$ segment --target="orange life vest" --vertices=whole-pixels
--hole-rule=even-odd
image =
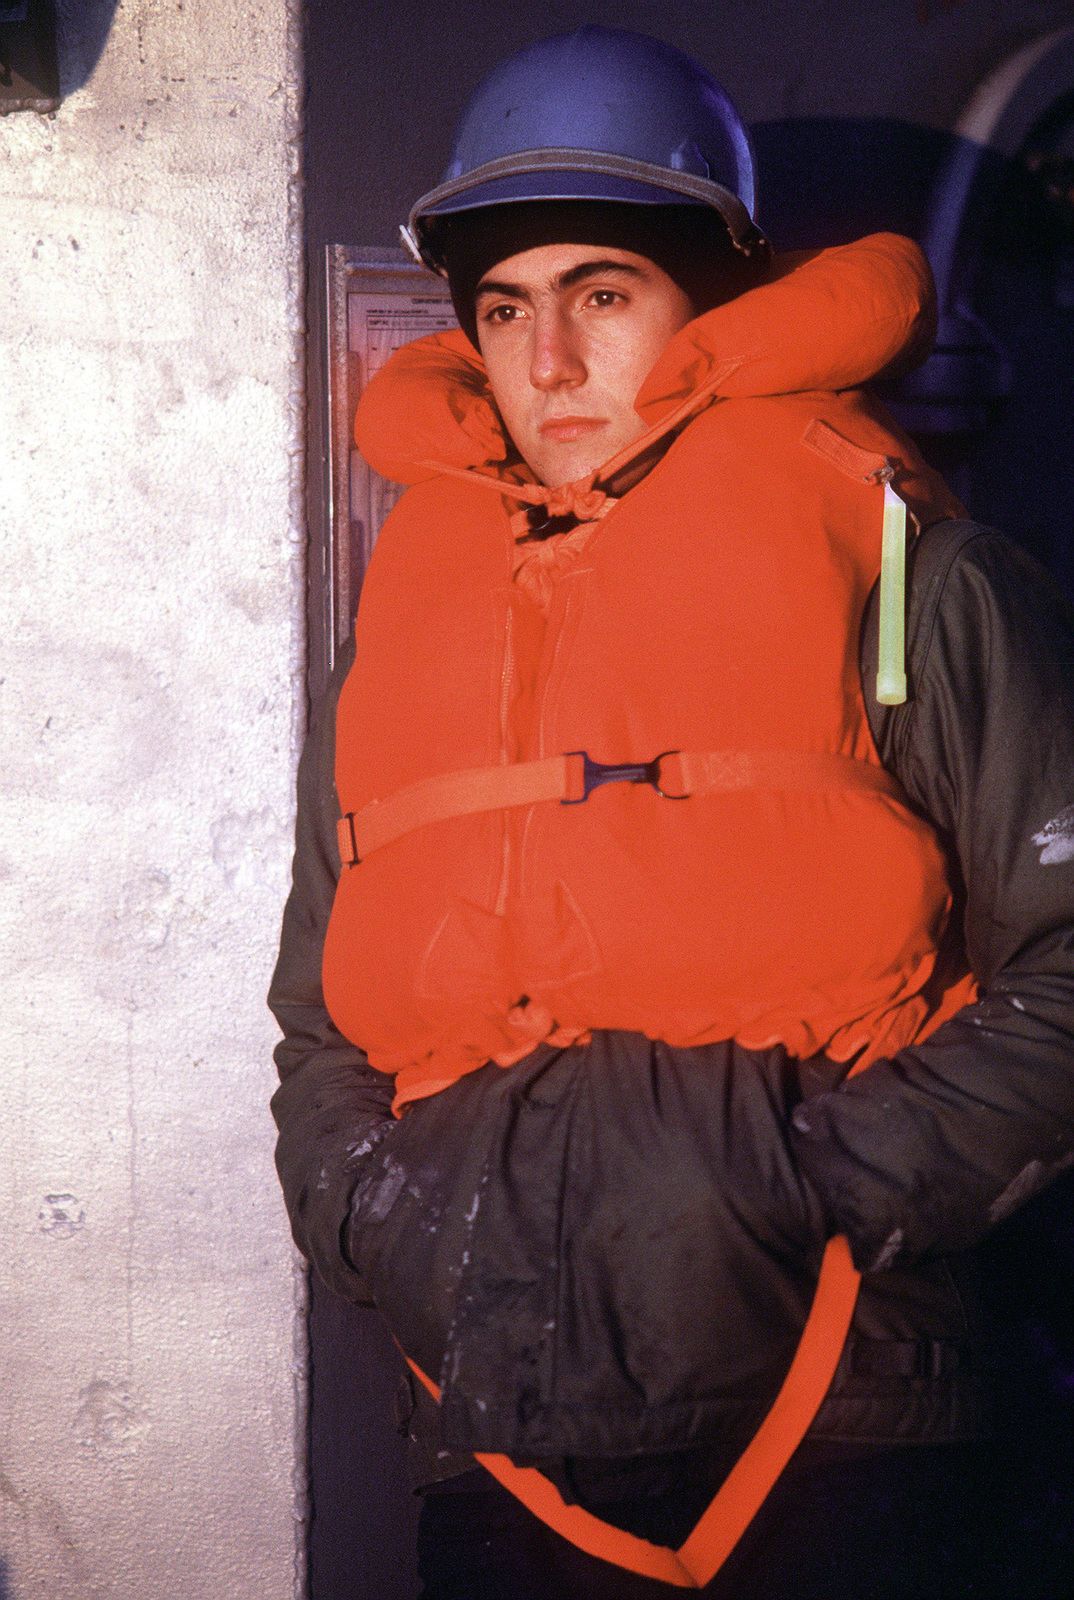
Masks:
[[[892,361],[922,318],[917,283],[884,302],[874,282],[869,298],[833,252],[697,321],[674,340],[639,400],[642,414],[698,389],[708,372],[728,369],[716,399],[687,425],[643,481],[576,535],[533,548],[540,586],[522,584],[510,505],[488,484],[415,467],[415,458],[471,465],[505,454],[473,350],[456,334],[412,345],[373,382],[359,415],[358,436],[373,463],[422,478],[387,519],[366,578],[356,628],[357,664],[341,696],[337,726],[337,785],[344,812],[355,812],[426,777],[586,750],[599,763],[647,762],[660,752],[826,752],[877,765],[861,698],[857,643],[863,605],[878,571],[883,489],[849,476],[802,441],[817,424],[894,468],[896,488],[930,521],[959,509],[909,445],[861,392],[751,393],[821,379],[817,329],[840,361],[849,346],[874,367]],[[929,1013],[922,994],[950,902],[942,857],[929,827],[890,796],[861,788],[785,789],[773,785],[671,802],[644,786],[604,786],[581,805],[539,804],[430,821],[388,844],[341,878],[325,952],[325,997],[339,1027],[398,1081],[398,1104],[437,1090],[490,1059],[517,1060],[543,1033],[566,1039],[593,1028],[626,1028],[685,1047],[732,1037],[754,1049],[781,1042],[795,1055],[892,1051],[917,1036]],[[408,418],[411,456],[400,463],[402,418]],[[833,281],[847,295],[833,318]]]

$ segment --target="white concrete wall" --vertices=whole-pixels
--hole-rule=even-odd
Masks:
[[[0,719],[0,1084],[0,1595],[6,1600],[280,1600],[294,1593],[302,1382],[293,1260],[271,1158],[272,1024],[263,1003],[287,878],[302,630],[298,177],[299,65],[287,0],[133,0],[120,6],[102,56],[85,87],[76,13],[108,11],[66,3],[65,102],[53,121],[25,114],[0,120]]]

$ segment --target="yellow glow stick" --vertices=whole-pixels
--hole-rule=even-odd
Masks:
[[[906,504],[893,490],[890,483],[885,483],[880,584],[878,665],[876,699],[882,705],[897,705],[905,702],[907,693],[905,666],[905,598]]]

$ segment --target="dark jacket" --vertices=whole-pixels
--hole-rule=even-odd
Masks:
[[[320,990],[320,954],[337,876],[333,692],[315,718],[300,771],[295,876],[269,1001],[286,1036],[276,1052],[282,1082],[272,1104],[281,1133],[276,1157],[297,1243],[329,1284],[351,1300],[371,1293],[406,1349],[444,1388],[439,1440],[455,1450],[498,1449],[523,1459],[742,1446],[778,1385],[798,1337],[823,1239],[843,1231],[866,1277],[850,1340],[812,1436],[873,1444],[962,1438],[977,1428],[965,1316],[945,1258],[976,1240],[1074,1158],[1074,617],[1041,570],[1004,538],[967,523],[939,524],[918,542],[909,643],[910,697],[905,707],[880,709],[870,694],[875,618],[865,627],[862,682],[880,756],[948,845],[964,908],[945,956],[953,969],[968,955],[983,996],[923,1042],[843,1083],[844,1066],[721,1045],[673,1051],[635,1035],[598,1034],[590,1047],[539,1051],[509,1071],[488,1066],[392,1120],[392,1084],[332,1027]]]

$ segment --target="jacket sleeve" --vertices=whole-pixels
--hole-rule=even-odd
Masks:
[[[908,658],[912,695],[904,706],[884,710],[875,704],[875,613],[863,643],[863,682],[879,754],[950,847],[967,953],[981,995],[924,1041],[798,1106],[792,1136],[799,1162],[820,1193],[833,1229],[847,1233],[857,1265],[866,1271],[966,1247],[1074,1161],[1074,613],[1042,568],[1004,537],[964,522],[930,529],[915,565]]]
[[[391,1113],[394,1079],[371,1068],[363,1052],[338,1033],[325,1007],[321,981],[322,948],[341,867],[336,834],[339,809],[334,786],[335,716],[340,688],[354,655],[350,644],[340,658],[309,732],[299,769],[293,886],[284,911],[279,956],[267,1000],[285,1036],[274,1051],[281,1083],[271,1103],[279,1134],[275,1157],[295,1241],[326,1282],[348,1300],[366,1302],[370,1298],[346,1253],[345,1236],[352,1194],[360,1178],[364,1159],[397,1124]]]

